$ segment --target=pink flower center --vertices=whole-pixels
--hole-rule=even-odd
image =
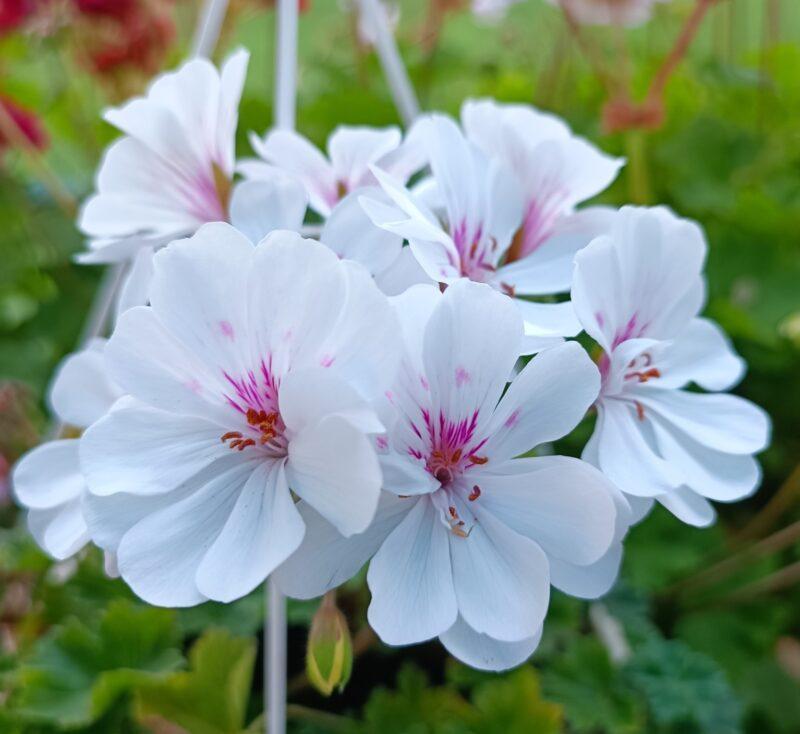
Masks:
[[[244,420],[241,429],[229,431],[221,436],[221,441],[227,444],[230,449],[241,451],[251,448],[259,448],[272,457],[282,457],[287,455],[288,443],[285,433],[286,427],[281,417],[278,402],[278,391],[280,380],[271,372],[271,360],[262,360],[258,371],[248,371],[244,377],[234,378],[226,372],[223,376],[232,388],[232,393],[225,395],[227,402]]]

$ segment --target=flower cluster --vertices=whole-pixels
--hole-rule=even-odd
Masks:
[[[734,501],[754,491],[760,478],[756,455],[768,442],[769,420],[758,407],[725,392],[742,377],[743,364],[718,326],[702,317],[706,244],[699,226],[661,208],[579,206],[609,186],[623,164],[574,134],[562,120],[529,107],[471,99],[462,107],[460,123],[440,114],[423,115],[404,136],[398,128],[339,127],[322,151],[297,133],[278,129],[250,137],[255,157],[236,161],[233,146],[248,55],[238,51],[219,70],[199,59],[157,79],[145,95],[105,114],[124,135],[109,147],[78,223],[89,240],[83,262],[122,262],[129,268],[112,336],[65,360],[52,386],[52,408],[66,423],[84,429],[79,438],[55,440],[28,453],[15,468],[14,486],[36,540],[53,556],[64,559],[92,540],[141,599],[162,606],[188,606],[210,599],[227,602],[246,595],[270,575],[286,594],[300,598],[320,597],[368,566],[369,624],[391,646],[438,638],[453,655],[478,668],[497,670],[517,665],[533,653],[541,636],[552,587],[582,598],[598,598],[615,584],[627,531],[656,503],[697,527],[714,521],[711,501]],[[596,426],[581,459],[552,454],[551,446],[589,416]],[[308,209],[324,220],[317,240],[302,237]],[[582,331],[598,345],[594,360],[575,338]]]

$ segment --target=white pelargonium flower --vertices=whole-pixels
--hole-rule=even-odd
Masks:
[[[562,337],[575,335],[581,330],[570,303],[539,303],[528,300],[528,296],[547,296],[568,290],[570,284],[571,260],[576,248],[589,242],[590,237],[574,237],[570,228],[559,238],[545,247],[522,250],[516,244],[527,233],[525,214],[528,191],[501,156],[490,156],[465,137],[453,121],[443,115],[430,115],[420,120],[414,127],[433,174],[412,192],[402,186],[401,182],[375,166],[373,170],[391,204],[365,193],[361,198],[362,205],[376,224],[407,239],[412,253],[432,280],[449,284],[462,277],[485,283],[514,298],[524,317],[528,352],[562,341]],[[502,138],[503,131],[498,121],[494,134]]]
[[[442,293],[432,285],[415,286],[393,300],[402,325],[405,355],[397,381],[387,394],[388,408],[397,418],[386,435],[377,438],[384,475],[384,489],[375,520],[365,532],[346,539],[305,501],[298,506],[308,528],[300,550],[277,571],[275,578],[286,593],[303,599],[318,595],[350,578],[371,558],[367,579],[372,595],[368,621],[383,640],[392,645],[412,644],[438,636],[452,654],[475,667],[500,670],[521,663],[536,648],[548,605],[550,584],[571,583],[573,570],[599,563],[617,541],[614,488],[600,472],[581,460],[557,456],[515,459],[536,445],[556,440],[574,428],[597,395],[600,374],[577,342],[551,348],[532,360],[504,391],[524,338],[522,320],[512,302],[487,286],[461,280]]]
[[[574,254],[594,237],[605,232],[610,225],[613,209],[597,206],[576,210],[577,205],[599,194],[614,181],[624,161],[607,155],[584,139],[574,135],[560,118],[521,104],[499,104],[492,100],[466,100],[462,107],[461,118],[466,137],[487,155],[500,161],[513,173],[523,200],[523,220],[506,255],[506,261],[516,262],[538,278],[538,294],[556,293],[570,289]]]
[[[28,527],[39,545],[50,555],[59,560],[66,559],[82,548],[89,540],[88,530],[83,516],[82,505],[86,484],[79,465],[79,438],[65,438],[44,443],[25,454],[15,466],[12,482],[16,498],[27,510]],[[107,378],[103,357],[104,341],[97,340],[84,350],[66,357],[57,370],[50,393],[50,401],[53,411],[61,421],[75,428],[84,429],[103,416],[120,396],[120,390]]]
[[[396,127],[376,128],[364,126],[339,126],[329,137],[327,143],[327,157],[303,136],[291,130],[273,129],[262,138],[251,132],[250,139],[253,149],[262,160],[246,160],[239,163],[239,171],[249,179],[260,179],[273,177],[277,171],[296,177],[305,187],[308,193],[311,208],[323,217],[327,217],[339,201],[348,194],[362,187],[376,184],[370,169],[371,165],[378,165],[393,173],[404,181],[423,166],[423,162],[417,154],[414,136],[410,132],[404,143],[400,130]]]
[[[655,499],[683,521],[699,527],[713,523],[716,514],[708,500],[731,502],[747,496],[757,489],[762,473],[753,455],[768,445],[770,422],[763,410],[745,399],[721,393],[739,382],[746,368],[717,324],[699,316],[704,300],[705,287],[702,272],[707,246],[698,225],[679,218],[664,208],[647,209],[628,207],[621,210],[609,235],[599,237],[577,255],[572,299],[584,328],[604,349],[600,362],[602,386],[597,403],[597,424],[583,457],[600,468],[634,503],[647,509]],[[692,384],[714,393],[708,394],[684,389]]]
[[[212,599],[228,602],[249,592],[294,551],[304,537],[304,523],[294,504],[290,488],[347,536],[365,530],[372,519],[383,479],[370,435],[384,430],[370,404],[384,394],[398,362],[397,321],[388,301],[361,266],[341,262],[328,248],[289,232],[274,232],[257,246],[227,224],[206,224],[191,239],[175,242],[156,254],[149,306],[130,309],[122,315],[106,350],[109,372],[127,394],[106,417],[94,424],[81,440],[81,462],[91,492],[86,517],[95,543],[117,553],[120,574],[138,595],[154,605],[185,606]]]
[[[90,239],[88,252],[79,258],[84,262],[109,262],[128,259],[143,246],[160,246],[173,239],[190,234],[206,222],[227,220],[235,161],[235,136],[238,119],[238,108],[247,68],[248,53],[240,49],[228,59],[219,71],[206,59],[194,58],[175,71],[161,75],[150,86],[145,96],[133,99],[121,107],[106,110],[104,119],[125,134],[107,149],[97,175],[97,192],[87,200],[81,212],[78,226]]]
[[[632,27],[641,25],[650,19],[655,5],[670,0],[547,0],[552,5],[563,8],[570,12],[577,22],[584,25],[598,25]]]

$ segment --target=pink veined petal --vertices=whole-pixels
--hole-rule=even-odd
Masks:
[[[403,500],[415,504],[389,535],[373,558],[366,578],[373,597],[368,610],[369,623],[385,643],[392,645],[414,644],[432,638],[448,630],[456,620],[458,612],[451,565],[447,530],[442,524],[438,512],[427,498]]]

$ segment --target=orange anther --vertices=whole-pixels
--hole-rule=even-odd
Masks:
[[[472,464],[480,465],[484,465],[488,462],[488,458],[479,456],[472,454],[469,458]]]
[[[634,401],[636,408],[638,419],[642,422],[645,418],[645,413],[644,408],[640,402]]]
[[[221,438],[221,441],[224,443],[231,439],[237,439],[242,438],[242,433],[235,431],[225,433]]]
[[[468,501],[475,501],[480,497],[481,493],[480,487],[478,485],[474,485],[471,492],[468,497]]]

